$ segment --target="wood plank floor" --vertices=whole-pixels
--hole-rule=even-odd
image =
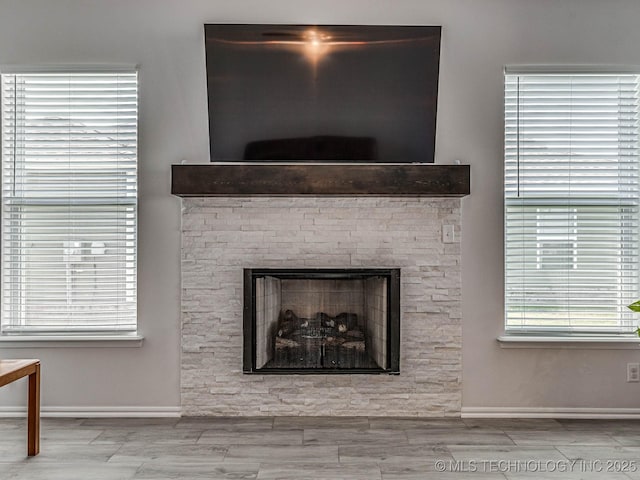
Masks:
[[[0,480],[122,480],[145,479],[163,480],[230,479],[332,479],[378,480],[471,479],[485,480],[550,479],[640,479],[640,421],[532,420],[495,420],[338,417],[255,418],[111,419],[42,419],[41,455],[33,458],[26,458],[26,419],[0,419]]]

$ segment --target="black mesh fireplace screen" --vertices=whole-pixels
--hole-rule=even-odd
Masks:
[[[244,269],[244,343],[243,368],[246,373],[399,373],[400,325],[400,269]]]

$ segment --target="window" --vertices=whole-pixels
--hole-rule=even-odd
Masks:
[[[2,106],[2,334],[94,332],[112,333],[136,330],[137,180],[137,72],[126,71],[65,72],[3,72],[1,76]]]
[[[561,333],[627,333],[633,331],[637,318],[625,306],[638,299],[638,249],[640,241],[638,218],[640,193],[639,182],[639,75],[631,73],[530,73],[507,72],[505,78],[505,304],[506,330],[510,333],[556,332]]]

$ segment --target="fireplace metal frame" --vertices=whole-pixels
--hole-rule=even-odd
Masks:
[[[245,268],[244,273],[243,314],[243,373],[248,374],[319,374],[323,375],[332,374],[385,374],[400,375],[400,269],[372,268],[339,269],[331,268],[283,269],[273,268]],[[337,279],[364,278],[374,276],[382,276],[387,277],[387,354],[389,361],[389,368],[353,369],[314,369],[292,368],[256,368],[256,318],[255,305],[256,277],[271,276],[283,279]]]

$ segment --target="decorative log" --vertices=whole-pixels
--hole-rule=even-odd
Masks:
[[[365,342],[363,341],[350,341],[341,344],[341,348],[348,349],[353,349],[357,351],[364,352],[365,350]]]
[[[364,338],[364,335],[362,331],[358,330],[348,330],[346,334],[347,337],[356,338]]]
[[[299,343],[295,341],[290,339],[281,338],[277,337],[275,343],[275,348],[277,349],[292,348],[296,348],[300,346],[300,344]]]
[[[277,333],[277,337],[287,337],[290,335],[299,327],[300,321],[299,317],[296,316],[294,312],[290,310],[286,310],[282,315],[279,321]]]

